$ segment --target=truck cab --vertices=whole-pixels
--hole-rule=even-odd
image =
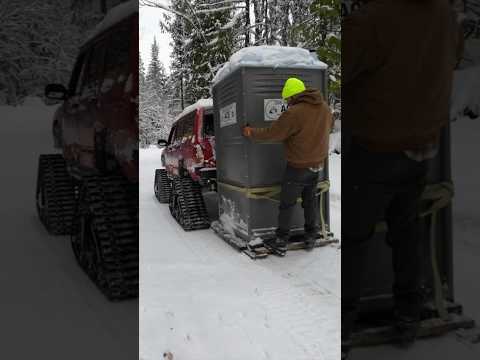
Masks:
[[[54,116],[53,129],[54,143],[57,148],[61,149],[71,175],[77,178],[87,175],[118,172],[133,182],[138,182],[138,29],[138,12],[133,12],[117,22],[94,33],[82,46],[73,69],[70,81],[67,88],[60,84],[50,84],[45,88],[45,97],[64,100]]]
[[[185,111],[178,117],[172,127],[167,141],[159,140],[159,145],[165,147],[162,157],[162,164],[165,168],[169,176],[182,177],[190,177],[194,181],[205,185],[215,178],[216,172],[215,140],[214,127],[213,108],[207,100],[201,104],[197,103]]]

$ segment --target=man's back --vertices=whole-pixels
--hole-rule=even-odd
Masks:
[[[440,127],[448,121],[450,93],[452,85],[453,71],[457,62],[459,45],[459,32],[454,15],[448,0],[378,0],[370,2],[360,10],[344,20],[343,29],[343,72],[344,126],[365,145],[378,150],[406,150],[420,148],[437,139]]]
[[[315,167],[323,164],[328,155],[328,146],[329,136],[332,126],[332,115],[329,106],[324,100],[319,90],[312,89],[308,89],[295,97],[288,110],[282,114],[278,120],[272,124],[271,128],[254,129],[253,134],[253,139],[261,141],[267,140],[279,141],[283,141],[285,145],[285,155],[287,160],[292,166],[302,168]]]

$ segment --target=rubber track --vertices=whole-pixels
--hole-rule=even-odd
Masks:
[[[65,161],[61,154],[44,154],[39,156],[38,174],[37,181],[37,202],[39,193],[43,186],[44,195],[44,205],[43,209],[39,208],[37,203],[37,211],[40,219],[50,234],[57,235],[67,235],[72,233],[72,223],[76,207],[76,188],[73,180],[67,171]]]
[[[129,183],[123,178],[119,176],[103,176],[101,177],[89,177],[85,179],[81,199],[85,199],[83,206],[86,205],[90,214],[93,218],[93,224],[97,240],[97,244],[100,255],[97,274],[89,274],[92,279],[110,300],[118,300],[138,296],[139,275],[139,252],[138,213],[138,187]]]
[[[189,178],[181,178],[175,177],[172,181],[173,186],[170,201],[170,211],[172,215],[182,227],[185,231],[189,231],[203,229],[208,229],[210,226],[210,222],[202,194],[200,185]]]
[[[162,203],[168,204],[171,196],[172,188],[171,180],[168,178],[167,173],[165,169],[155,169],[154,189],[155,195],[159,202]]]

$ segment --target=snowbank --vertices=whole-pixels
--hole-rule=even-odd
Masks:
[[[195,103],[183,109],[183,110],[180,114],[176,116],[175,121],[176,121],[187,114],[196,110],[199,108],[209,108],[213,107],[213,101],[210,97],[209,99],[201,99],[199,100]]]
[[[306,49],[295,47],[269,46],[256,46],[244,48],[233,54],[228,62],[224,64],[216,74],[212,81],[213,85],[224,78],[229,74],[238,68],[244,66],[266,67],[305,68],[312,68],[325,69],[329,66],[317,59],[316,55],[311,53]]]
[[[480,87],[480,65],[455,72],[451,104],[450,117],[452,121],[465,117],[467,113],[478,116],[480,115],[480,93],[478,90]]]
[[[107,13],[105,17],[96,27],[88,37],[84,43],[85,44],[92,39],[117,23],[135,13],[138,13],[139,9],[139,4],[138,0],[131,0],[121,4],[113,8]]]

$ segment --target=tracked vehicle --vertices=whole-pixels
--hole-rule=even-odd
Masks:
[[[130,1],[113,8],[81,48],[68,85],[50,84],[45,88],[45,98],[61,102],[53,120],[53,136],[56,153],[40,155],[39,160],[36,196],[36,207],[40,219],[50,233],[56,235],[70,235],[73,252],[79,264],[109,299],[116,300],[138,296],[138,1]]]
[[[154,190],[157,199],[162,203],[168,203],[172,215],[182,227],[186,231],[210,228],[210,221],[202,194],[202,188],[209,187],[215,190],[216,169],[213,106],[211,100],[202,100],[185,109],[177,118],[172,127],[168,140],[159,140],[159,146],[165,148],[162,155],[162,163],[163,169],[157,169],[155,173]]]

